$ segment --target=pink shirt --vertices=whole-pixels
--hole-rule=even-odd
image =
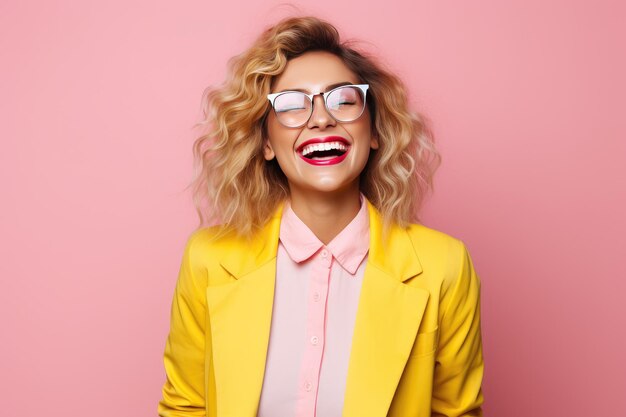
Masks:
[[[328,245],[324,245],[296,215],[287,203],[284,208],[280,229],[280,241],[278,246],[276,280],[270,337],[263,385],[257,417],[339,417],[342,413],[349,358],[356,314],[369,245],[369,219],[364,198],[361,194],[361,208],[356,216]]]

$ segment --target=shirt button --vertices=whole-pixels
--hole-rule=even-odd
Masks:
[[[326,258],[328,255],[328,251],[325,249],[324,248],[321,252],[321,256],[324,258]]]
[[[317,336],[312,336],[310,340],[313,345],[317,345],[319,340]]]
[[[305,386],[305,390],[307,391],[311,391],[312,387],[312,384],[310,382],[306,382]]]
[[[320,299],[320,294],[319,292],[315,292],[313,295],[314,301],[319,301]]]

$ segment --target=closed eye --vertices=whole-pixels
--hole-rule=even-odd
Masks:
[[[354,101],[343,101],[341,102],[333,103],[331,107],[332,108],[338,108],[342,106],[351,106],[356,104],[356,102]]]
[[[299,110],[305,110],[305,108],[303,107],[289,107],[291,108],[286,108],[276,109],[276,112],[280,113],[292,111]]]

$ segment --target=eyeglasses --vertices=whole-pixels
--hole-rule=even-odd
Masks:
[[[360,84],[358,85],[346,85],[335,88],[327,92],[322,92],[315,94],[307,94],[303,92],[295,91],[286,91],[278,93],[268,94],[268,98],[273,108],[279,122],[284,126],[293,128],[302,126],[307,123],[312,114],[313,108],[313,100],[316,95],[322,95],[327,112],[336,120],[340,122],[349,122],[358,119],[362,114],[365,108],[366,96],[369,84]]]

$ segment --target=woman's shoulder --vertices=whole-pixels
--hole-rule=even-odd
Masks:
[[[220,226],[211,226],[199,228],[191,232],[187,239],[185,246],[181,270],[181,281],[186,282],[190,279],[196,282],[195,287],[200,287],[209,285],[208,279],[210,278],[213,282],[222,283],[229,282],[229,277],[220,266],[232,250],[237,245],[241,246],[240,238],[234,233]]]
[[[189,235],[186,246],[188,250],[204,252],[208,250],[215,251],[228,250],[229,245],[237,244],[241,244],[242,237],[236,234],[233,230],[220,225],[216,225],[214,226],[207,226],[196,229]]]
[[[418,247],[428,246],[432,248],[440,249],[448,249],[453,248],[460,249],[464,244],[462,240],[452,235],[437,229],[425,225],[420,223],[411,223],[406,229],[413,243]]]
[[[415,250],[422,263],[427,263],[432,267],[444,269],[448,269],[454,265],[458,266],[464,263],[469,256],[467,248],[464,242],[459,238],[437,229],[432,228],[420,223],[410,224],[406,229]]]

